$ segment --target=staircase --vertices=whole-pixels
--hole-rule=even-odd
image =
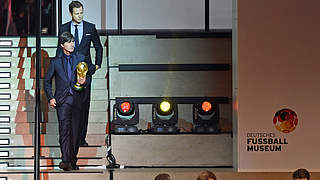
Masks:
[[[144,133],[148,130],[152,117],[152,104],[140,104],[140,115],[138,127],[142,133],[129,135],[113,134],[108,140],[112,142],[110,147],[106,147],[108,111],[108,98],[112,108],[118,98],[134,97],[139,98],[168,97],[176,97],[185,98],[226,96],[231,97],[231,71],[194,71],[190,70],[176,71],[153,71],[120,70],[127,65],[132,65],[140,67],[162,64],[172,65],[213,64],[231,64],[231,38],[195,39],[159,39],[154,36],[108,36],[108,53],[105,46],[102,67],[95,73],[92,88],[88,133],[87,138],[90,147],[80,147],[79,160],[80,170],[66,172],[59,169],[58,165],[61,160],[58,142],[58,128],[56,111],[48,106],[47,100],[42,86],[41,91],[41,110],[42,114],[41,133],[41,179],[78,179],[142,180],[153,179],[158,173],[165,172],[170,174],[172,179],[183,180],[194,180],[200,171],[209,168],[213,171],[232,171],[232,145],[233,139],[231,135],[232,127],[232,103],[220,104],[221,134],[205,134],[201,135],[191,133],[192,123],[192,104],[180,104],[178,126],[183,134],[173,134],[167,135]],[[35,38],[0,37],[0,180],[4,179],[17,180],[33,179],[33,150],[34,146],[33,138],[35,114],[34,110],[35,92]],[[41,86],[51,58],[55,56],[57,37],[46,37],[41,39],[42,52],[41,69]],[[120,168],[106,168],[109,163],[105,156],[110,148]],[[106,37],[101,37],[101,42],[106,42]],[[92,55],[96,54],[92,48]],[[109,117],[113,117],[112,110]],[[107,81],[107,71],[109,82]]]
[[[14,37],[0,37],[0,179],[33,179],[33,167],[34,145],[33,140],[35,116],[35,42],[35,38],[30,37],[26,38]],[[107,179],[106,174],[102,172],[107,163],[106,158],[106,148],[105,144],[106,134],[108,97],[107,96],[107,82],[106,78],[107,68],[106,57],[104,56],[102,66],[93,77],[92,91],[87,140],[89,147],[81,147],[78,155],[80,170],[69,173],[89,173],[92,179]],[[41,133],[41,158],[40,162],[41,172],[41,177],[53,179],[60,173],[66,174],[57,167],[61,160],[61,156],[58,141],[58,122],[55,110],[48,106],[47,99],[43,89],[43,79],[48,67],[51,58],[55,56],[55,52],[57,41],[57,37],[47,37],[41,39],[41,44],[42,48],[41,55],[41,110],[42,114]],[[101,37],[101,42],[105,42],[107,37]],[[106,53],[106,47],[103,52]]]

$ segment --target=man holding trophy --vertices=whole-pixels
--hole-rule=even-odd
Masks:
[[[66,171],[77,170],[80,168],[76,165],[77,160],[77,156],[79,149],[79,122],[81,118],[80,115],[82,110],[83,104],[84,89],[89,82],[87,75],[88,70],[95,68],[94,66],[90,67],[85,62],[85,56],[75,53],[74,54],[74,39],[72,34],[68,32],[64,32],[59,37],[58,41],[60,46],[62,47],[62,51],[53,58],[50,62],[50,66],[44,80],[44,87],[50,106],[56,109],[59,125],[59,143],[62,156],[62,160],[59,165],[60,168]],[[55,90],[54,95],[52,89],[52,82],[53,76],[55,79]]]

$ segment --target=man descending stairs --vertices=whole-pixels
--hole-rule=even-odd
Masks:
[[[3,177],[10,177],[9,172],[14,169],[18,169],[21,173],[33,171],[33,153],[34,145],[33,140],[35,116],[34,108],[35,104],[35,38],[1,37],[0,40],[0,167],[4,172]],[[81,171],[104,169],[106,164],[106,149],[105,145],[107,116],[107,82],[105,78],[107,70],[106,63],[102,63],[102,67],[93,77],[92,96],[91,107],[89,117],[89,123],[87,139],[89,146],[80,148],[78,163]],[[43,172],[60,171],[58,167],[61,160],[60,148],[58,141],[58,124],[55,110],[49,107],[42,86],[41,88],[41,110],[42,114],[41,133],[41,158],[40,165]],[[54,57],[56,49],[57,37],[48,37],[42,39],[41,64],[41,87],[43,83],[43,78],[50,62],[50,58]],[[102,43],[106,39],[102,37]]]

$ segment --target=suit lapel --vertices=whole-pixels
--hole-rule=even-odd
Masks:
[[[63,70],[64,78],[68,83],[69,80],[67,72],[67,66],[65,60],[63,56],[61,56],[60,59],[60,63]]]
[[[71,33],[71,21],[69,21],[67,25],[67,31]]]
[[[80,46],[82,46],[83,42],[84,39],[86,34],[87,34],[87,31],[86,26],[87,28],[85,21],[82,22],[83,24],[82,23],[83,27],[83,31],[81,41],[79,45]]]

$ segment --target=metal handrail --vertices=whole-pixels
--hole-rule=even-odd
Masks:
[[[41,59],[41,0],[37,0],[36,3],[37,10],[36,27],[36,92],[35,90],[36,97],[35,112],[34,141],[34,180],[40,180],[40,128],[41,116],[40,95],[40,83],[41,63],[40,65]]]

